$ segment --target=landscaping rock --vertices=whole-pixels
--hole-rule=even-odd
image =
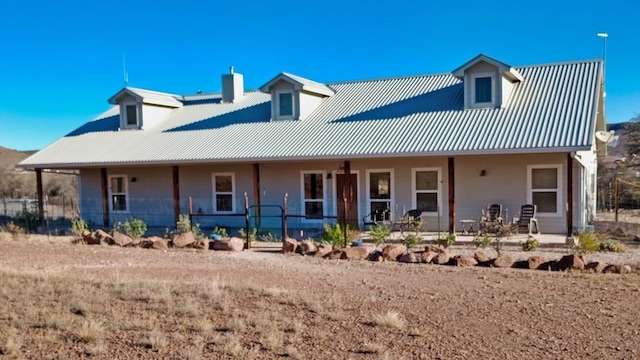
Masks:
[[[560,271],[571,270],[584,270],[586,261],[585,257],[578,255],[572,254],[570,255],[566,255],[561,258],[557,263],[558,268]]]
[[[169,244],[168,240],[160,238],[156,238],[158,239],[154,239],[152,243],[151,248],[156,249],[167,249],[169,248]]]
[[[315,254],[318,250],[318,248],[314,242],[310,240],[305,240],[300,242],[296,250],[300,253],[304,255],[310,255]]]
[[[284,239],[283,244],[282,252],[285,253],[293,253],[295,252],[297,247],[298,247],[298,243],[297,239],[289,238],[288,237]]]
[[[371,252],[368,257],[368,260],[373,261],[381,262],[384,261],[384,258],[381,251],[379,250],[375,250]]]
[[[397,261],[405,263],[418,263],[418,260],[414,252],[409,252],[400,256]]]
[[[438,253],[431,261],[432,264],[443,265],[444,265],[448,264],[450,260],[450,254],[449,256],[448,252],[440,252],[442,253]]]
[[[485,263],[489,261],[490,261],[490,257],[485,253],[482,251],[476,251],[474,254],[474,259],[479,263]]]
[[[196,242],[196,240],[193,234],[193,232],[189,231],[184,233],[175,235],[173,238],[172,242],[174,247],[179,248],[183,248]]]
[[[421,258],[421,262],[424,263],[431,263],[432,261],[439,253],[431,251],[426,251],[422,253]]]
[[[474,257],[466,255],[460,255],[455,258],[456,264],[456,266],[463,267],[475,266],[479,263],[478,262]]]
[[[608,265],[603,271],[603,273],[624,274],[626,274],[631,273],[632,269],[629,265],[619,265],[613,264],[615,265]]]
[[[100,245],[101,243],[100,239],[97,238],[95,232],[89,232],[88,230],[84,230],[82,233],[83,241],[88,245]]]
[[[114,245],[120,246],[122,247],[130,245],[133,241],[130,237],[125,234],[121,233],[117,231],[114,231],[113,236],[114,241]]]
[[[407,250],[405,246],[400,244],[392,244],[384,247],[382,251],[382,255],[386,261],[396,261],[400,256],[404,254]]]
[[[589,262],[589,263],[585,265],[585,270],[586,270],[597,273],[602,273],[608,266],[608,264],[600,262]]]
[[[314,255],[316,257],[323,257],[330,253],[333,249],[333,246],[329,244],[322,244],[324,245],[319,245],[317,250]]]
[[[533,256],[528,259],[528,268],[534,270],[549,270],[549,269],[551,265],[550,261],[547,257],[543,256]]]
[[[341,249],[333,249],[331,252],[324,256],[324,258],[329,259],[341,259],[343,255],[344,251]]]
[[[370,249],[366,247],[362,247],[358,246],[359,247],[348,247],[344,249],[343,250],[341,257],[341,259],[347,259],[351,260],[360,259],[365,259],[368,257]]]
[[[210,245],[209,244],[209,240],[207,239],[197,239],[195,243],[191,244],[190,247],[201,250],[208,250]]]
[[[93,231],[93,236],[98,242],[99,243],[105,243],[109,245],[113,245],[115,243],[114,239],[111,235],[100,229]]]
[[[213,242],[213,249],[219,251],[242,251],[244,248],[244,243],[243,239],[236,237],[232,237],[227,239],[215,240]]]
[[[431,245],[426,245],[425,250],[425,252],[429,252],[429,251],[437,253],[442,253],[447,251],[446,248],[441,245],[433,245],[429,244]]]
[[[141,246],[141,244],[144,240],[145,239],[140,237],[138,238],[132,239],[132,242],[128,245],[131,246]]]
[[[503,268],[508,268],[512,267],[514,263],[514,259],[511,256],[507,255],[501,255],[492,261],[492,267]]]
[[[514,261],[511,267],[513,268],[520,269],[528,269],[529,267],[528,261],[526,260],[517,260],[515,261]]]

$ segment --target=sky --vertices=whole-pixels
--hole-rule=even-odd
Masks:
[[[449,72],[481,52],[513,66],[553,62],[604,58],[604,40],[595,34],[606,31],[606,110],[609,123],[628,121],[640,112],[640,72],[636,68],[640,54],[640,28],[637,24],[640,1],[542,0],[522,3],[515,1],[363,1],[327,0],[320,2],[282,0],[278,1],[166,1],[162,0],[58,1],[0,0],[0,146],[23,150],[41,149],[108,109],[107,99],[124,87],[123,53],[130,86],[179,94],[220,91],[220,75],[228,72],[231,65],[244,76],[246,89],[256,89],[277,74],[284,71],[324,83],[350,80]]]

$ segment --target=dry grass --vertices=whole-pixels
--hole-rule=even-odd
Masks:
[[[167,339],[164,333],[156,328],[147,333],[143,342],[143,345],[146,347],[156,351],[162,349],[167,346]]]
[[[392,310],[388,310],[385,314],[376,314],[373,320],[373,324],[384,327],[391,328],[401,329],[405,327],[406,323],[405,319],[401,315],[400,313]]]
[[[82,323],[79,327],[72,335],[77,341],[85,343],[94,343],[102,339],[104,334],[105,328],[103,324],[98,321],[87,320],[82,322]]]

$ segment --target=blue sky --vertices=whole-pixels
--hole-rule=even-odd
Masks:
[[[245,76],[245,87],[253,90],[283,70],[321,82],[326,82],[417,74],[448,72],[481,52],[514,66],[548,62],[602,58],[604,41],[595,34],[604,30],[610,34],[607,44],[607,114],[609,122],[627,121],[640,112],[640,73],[635,67],[640,56],[640,28],[636,24],[640,6],[637,2],[574,1],[543,0],[521,4],[511,1],[467,1],[445,2],[419,0],[399,2],[329,0],[321,2],[295,1],[122,1],[6,1],[0,3],[0,146],[23,150],[42,148],[108,109],[107,99],[123,86],[122,56],[125,52],[130,86],[181,94],[220,91],[220,76],[232,65]]]

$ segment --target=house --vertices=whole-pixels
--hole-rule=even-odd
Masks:
[[[20,163],[40,174],[42,169],[78,169],[81,216],[87,220],[106,225],[135,215],[153,226],[170,226],[180,213],[192,212],[212,215],[199,219],[208,225],[245,226],[244,210],[245,194],[253,216],[262,211],[262,227],[276,227],[280,220],[265,214],[287,199],[289,228],[303,229],[316,228],[340,218],[362,227],[368,214],[389,209],[394,218],[413,208],[423,209],[422,218],[427,228],[453,231],[460,219],[478,219],[488,203],[500,203],[511,218],[524,203],[536,203],[538,223],[544,233],[569,233],[588,224],[595,212],[597,152],[603,145],[596,141],[594,132],[605,129],[601,61],[579,61],[514,67],[485,55],[479,55],[449,73],[353,81],[325,84],[282,72],[256,90],[244,91],[243,76],[233,71],[222,76],[222,93],[181,95],[125,87],[110,98],[111,109]]]

